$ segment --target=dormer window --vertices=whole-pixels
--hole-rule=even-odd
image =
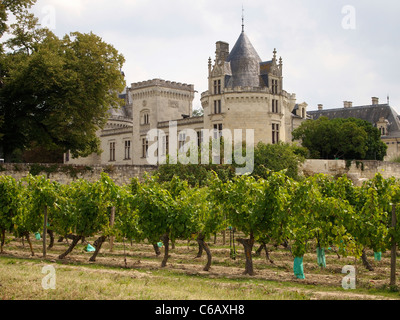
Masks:
[[[272,94],[278,94],[278,80],[273,79],[271,80],[272,82],[271,88],[272,90]]]
[[[377,123],[376,127],[379,129],[381,136],[385,136],[388,135],[388,121],[383,117],[381,117]]]
[[[215,80],[214,83],[214,94],[221,94],[221,80]]]

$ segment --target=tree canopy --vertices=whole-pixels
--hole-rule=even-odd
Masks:
[[[300,127],[294,130],[292,134],[294,140],[300,140],[303,147],[308,149],[310,158],[330,159],[361,160],[382,160],[386,155],[387,145],[382,140],[378,129],[368,122],[360,119],[353,118],[343,119],[339,118],[330,120],[326,117],[322,117],[316,120],[303,122]]]
[[[92,33],[85,34],[74,31],[60,39],[48,29],[39,27],[37,18],[25,11],[16,15],[17,23],[10,26],[10,38],[3,43],[7,49],[0,57],[0,76],[2,83],[0,90],[0,116],[3,116],[3,123],[0,127],[0,131],[4,136],[2,142],[6,160],[16,148],[23,149],[34,143],[39,146],[45,146],[50,149],[54,148],[71,151],[72,156],[86,156],[94,152],[100,153],[100,142],[95,133],[105,125],[108,118],[108,111],[110,107],[118,108],[123,103],[118,94],[125,88],[125,80],[120,70],[125,61],[123,56],[111,45],[106,43],[98,36]]]

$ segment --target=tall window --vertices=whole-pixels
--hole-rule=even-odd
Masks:
[[[142,138],[142,158],[147,158],[149,144],[148,146],[148,140],[146,138]]]
[[[185,132],[181,132],[180,134],[179,132],[178,147],[179,151],[183,151],[182,147],[183,148],[184,147],[186,140],[186,134]]]
[[[149,115],[150,114],[146,113],[144,114],[143,115],[143,123],[144,125],[149,124]]]
[[[221,94],[221,80],[215,80],[214,83],[214,94]]]
[[[167,135],[163,136],[162,141],[162,155],[168,155],[169,153],[169,137],[170,136]]]
[[[280,125],[278,124],[272,124],[272,144],[277,144],[279,141],[279,135]]]
[[[220,114],[222,112],[221,105],[221,100],[215,100],[214,103],[214,114]]]
[[[115,161],[115,142],[110,142],[110,161]]]
[[[272,93],[274,94],[278,94],[278,80],[272,79]]]
[[[222,132],[223,128],[222,124],[214,124],[214,139],[218,139],[218,138],[222,137]]]
[[[274,99],[272,99],[272,113],[279,113],[279,104],[278,100]]]
[[[126,140],[125,143],[125,158],[123,159],[127,160],[131,159],[131,142],[130,140]]]
[[[200,129],[200,131],[197,131],[197,141],[198,147],[202,147],[201,146],[203,142],[203,133]]]

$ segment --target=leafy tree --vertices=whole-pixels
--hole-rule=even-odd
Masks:
[[[269,176],[268,169],[274,172],[278,172],[285,170],[286,175],[294,179],[298,179],[298,167],[300,163],[304,162],[307,149],[290,144],[281,142],[277,144],[266,144],[259,141],[254,151],[254,170],[252,174],[254,176],[265,178]]]
[[[22,12],[36,3],[36,0],[3,0],[0,4],[0,38],[2,37],[4,33],[8,30],[8,26],[6,22],[7,22],[9,13],[16,15]]]
[[[1,74],[4,83],[0,89],[0,112],[4,117],[4,122],[0,131],[4,134],[3,145],[6,160],[9,159],[14,149],[18,147],[24,149],[32,143],[52,149],[62,148],[64,152],[70,149],[73,157],[86,156],[94,152],[100,153],[100,142],[95,133],[105,125],[108,118],[108,110],[110,106],[118,108],[122,102],[117,96],[123,89],[126,83],[120,70],[125,58],[111,45],[103,42],[101,38],[92,33],[86,34],[74,32],[59,39],[50,30],[38,28],[36,18],[30,14],[23,14],[18,17],[18,23],[12,26],[12,38],[5,43],[11,51],[0,56]]]
[[[339,118],[330,120],[326,117],[322,117],[317,120],[303,122],[301,126],[293,131],[293,140],[301,140],[302,146],[308,149],[310,158],[333,159],[339,158],[349,160],[357,159],[358,160],[382,160],[386,154],[387,146],[381,140],[379,130],[366,121],[353,118],[343,119]]]

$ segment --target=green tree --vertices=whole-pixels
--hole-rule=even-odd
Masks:
[[[12,26],[12,37],[5,43],[11,51],[0,56],[1,75],[3,82],[0,92],[0,114],[4,116],[4,122],[0,131],[4,134],[3,145],[6,161],[16,148],[24,149],[33,142],[40,146],[57,149],[61,147],[64,152],[70,150],[73,157],[86,156],[94,152],[100,153],[100,142],[95,133],[105,125],[108,118],[108,110],[111,106],[118,108],[122,102],[118,95],[126,85],[120,70],[124,62],[123,56],[111,45],[106,43],[93,33],[85,34],[74,32],[60,39],[47,29],[38,28],[37,19],[31,14],[25,13],[18,16],[18,23]]]
[[[304,162],[307,151],[306,149],[295,145],[281,142],[277,144],[266,144],[259,141],[254,151],[254,170],[252,174],[254,176],[265,178],[269,176],[268,169],[274,172],[278,172],[285,170],[286,175],[294,179],[298,179],[298,167],[300,163]]]
[[[8,28],[7,21],[8,21],[8,17],[10,13],[17,15],[22,12],[36,3],[36,0],[3,0],[0,4],[0,38],[2,37],[5,32],[7,32]]]
[[[322,117],[317,120],[303,122],[300,127],[293,131],[293,139],[301,141],[303,147],[308,149],[310,158],[330,159],[363,160],[382,160],[386,155],[387,145],[382,142],[378,129],[373,127],[369,122],[359,119],[352,118],[344,119],[339,118],[330,120],[326,117]]]

